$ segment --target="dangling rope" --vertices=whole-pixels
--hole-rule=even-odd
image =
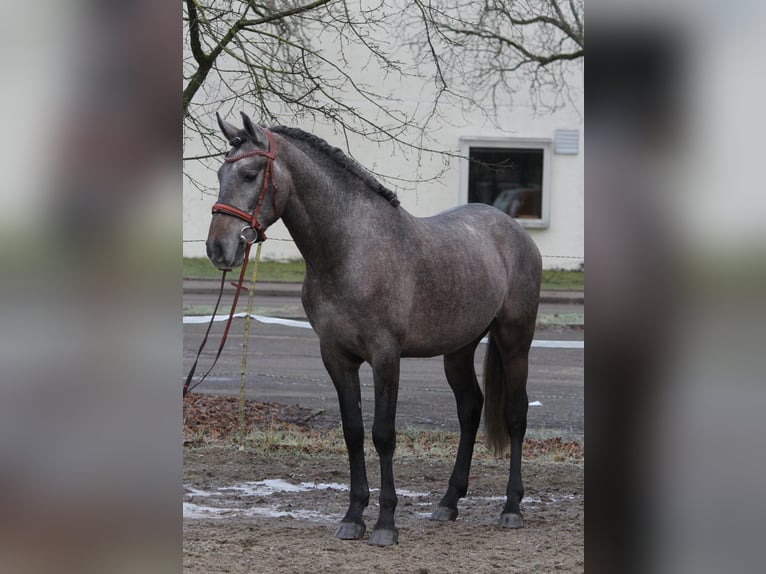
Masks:
[[[249,258],[252,241],[248,241],[243,262],[237,284],[231,283],[235,286],[236,290],[225,328],[216,355],[212,364],[199,380],[193,385],[190,384],[197,366],[198,361],[202,351],[207,341],[207,337],[213,322],[215,321],[217,309],[221,299],[225,282],[226,271],[222,271],[221,285],[218,299],[205,335],[196,356],[195,360],[183,386],[183,396],[201,384],[207,377],[215,366],[223,350],[233,318],[238,300],[240,291],[244,289],[242,286]],[[261,244],[259,242],[257,252],[257,257],[260,257]]]
[[[211,328],[216,316],[219,305],[221,301],[225,283],[225,279],[227,271],[222,271],[221,283],[216,303],[212,315],[211,320],[208,324],[205,334],[199,348],[193,364],[188,374],[183,387],[183,396],[185,397],[187,393],[199,384],[205,377],[203,376],[199,382],[192,386],[190,384],[196,370],[200,356],[207,342]]]

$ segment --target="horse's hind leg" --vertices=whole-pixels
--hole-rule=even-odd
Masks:
[[[506,494],[506,502],[500,520],[500,525],[509,528],[519,528],[523,526],[523,520],[520,510],[520,503],[524,494],[524,489],[521,475],[522,453],[522,446],[527,424],[528,397],[525,386],[527,377],[528,365],[528,358],[526,353],[521,353],[508,358],[504,366],[509,383],[506,405],[506,420],[509,431],[511,448],[510,459],[510,471]]]
[[[465,496],[467,492],[470,468],[476,436],[480,421],[483,403],[483,396],[477,380],[474,365],[474,356],[478,341],[458,351],[444,356],[445,374],[455,396],[461,432],[455,464],[447,491],[431,516],[431,520],[444,521],[455,520],[458,515],[457,505],[459,499]]]
[[[361,400],[359,376],[360,361],[356,361],[335,350],[322,346],[323,362],[331,377],[338,395],[344,435],[349,458],[350,472],[350,501],[348,510],[335,534],[340,539],[358,540],[362,538],[366,529],[363,519],[363,513],[369,502],[369,490],[364,457],[364,428],[361,410]]]
[[[496,345],[492,351],[496,352],[501,363],[504,387],[502,395],[502,404],[505,426],[510,439],[510,462],[509,479],[506,492],[506,502],[500,518],[500,526],[508,528],[523,528],[523,518],[520,511],[520,503],[524,494],[524,489],[521,474],[522,446],[527,424],[528,399],[526,388],[528,369],[528,355],[534,329],[534,322],[530,325],[510,324],[504,325],[496,323],[492,329],[490,345]]]

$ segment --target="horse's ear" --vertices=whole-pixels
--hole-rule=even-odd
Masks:
[[[220,128],[224,136],[227,141],[231,141],[236,135],[240,131],[236,127],[222,119],[218,112],[216,112],[216,117]]]
[[[243,121],[244,128],[246,132],[259,147],[267,147],[268,143],[261,129],[254,125],[251,120],[244,112],[240,112],[242,117]]]

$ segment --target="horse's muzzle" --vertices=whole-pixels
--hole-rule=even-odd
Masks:
[[[242,264],[244,258],[245,248],[245,244],[240,241],[222,241],[215,239],[209,239],[206,243],[206,249],[208,258],[215,267],[220,270],[225,270],[237,267]]]

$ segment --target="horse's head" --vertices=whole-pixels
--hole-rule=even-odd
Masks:
[[[278,219],[286,203],[289,183],[282,176],[274,137],[265,129],[254,125],[248,116],[242,113],[244,129],[240,130],[217,116],[220,129],[232,148],[225,156],[224,163],[218,171],[220,189],[217,202],[213,207],[213,215],[206,244],[209,259],[218,269],[229,269],[243,263],[246,244],[266,240],[265,230]]]

